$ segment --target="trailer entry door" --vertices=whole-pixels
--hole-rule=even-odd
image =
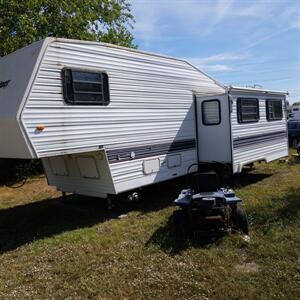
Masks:
[[[230,113],[230,106],[228,94],[224,94],[208,97],[196,97],[196,102],[197,134],[198,158],[200,162],[205,162],[209,163],[212,162],[231,163],[231,148]]]

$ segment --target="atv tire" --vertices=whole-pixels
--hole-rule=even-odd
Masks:
[[[235,219],[234,222],[238,229],[240,229],[242,233],[248,235],[249,233],[249,228],[247,215],[245,211],[242,207],[237,207],[235,211],[234,218]]]
[[[183,239],[187,238],[188,234],[188,229],[187,218],[184,211],[182,210],[175,210],[173,214],[173,219],[175,231],[175,235],[177,239]]]

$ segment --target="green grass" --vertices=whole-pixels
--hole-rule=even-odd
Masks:
[[[146,188],[142,199],[138,202],[130,202],[120,199],[112,212],[107,212],[103,202],[96,199],[70,195],[64,202],[53,188],[48,187],[43,177],[32,178],[27,184],[19,189],[0,187],[0,299],[299,299],[300,291],[300,166],[296,158],[292,158],[286,163],[275,162],[268,164],[256,164],[254,169],[244,174],[234,177],[231,184],[239,195],[243,198],[250,222],[250,243],[244,242],[239,234],[230,234],[218,239],[205,239],[201,238],[181,243],[175,240],[171,218],[174,208],[172,201],[184,185],[184,180],[180,179]],[[127,213],[127,218],[118,219],[117,215]]]

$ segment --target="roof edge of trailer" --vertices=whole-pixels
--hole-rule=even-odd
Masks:
[[[73,39],[60,38],[48,37],[46,38],[45,39],[47,44],[49,44],[53,42],[63,42],[70,43],[74,42],[82,44],[86,44],[99,45],[109,48],[113,48],[122,50],[132,52],[138,53],[146,55],[153,56],[170,59],[178,61],[183,62],[189,65],[199,72],[201,73],[210,79],[217,85],[225,90],[226,90],[226,86],[222,84],[206,73],[201,70],[185,59],[166,55],[155,53],[156,52],[145,51],[137,49],[121,46],[103,42]]]
[[[4,58],[12,55],[22,51],[25,48],[29,48],[34,45],[36,45],[40,43],[43,44],[45,41],[46,39],[51,39],[52,38],[47,38],[45,39],[43,39],[33,42],[27,45],[17,49],[14,51],[7,54],[3,56],[0,56],[0,60]]]
[[[231,86],[232,85],[228,86],[227,85],[227,89],[229,93],[232,92],[253,92],[267,94],[287,95],[289,95],[289,92],[287,91],[278,91],[266,89],[249,88],[245,87]]]

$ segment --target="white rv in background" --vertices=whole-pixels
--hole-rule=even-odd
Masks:
[[[23,158],[28,159],[41,158],[49,184],[55,186],[61,191],[101,197],[119,193],[184,175],[192,164],[199,163],[211,164],[222,163],[230,167],[233,173],[240,172],[244,165],[257,161],[270,161],[288,155],[288,144],[284,104],[286,93],[280,92],[232,87],[225,87],[184,60],[144,52],[96,42],[50,38],[46,38],[0,59],[0,158]]]

